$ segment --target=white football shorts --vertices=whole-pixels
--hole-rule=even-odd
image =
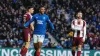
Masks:
[[[42,35],[34,34],[33,37],[33,42],[35,43],[42,42],[43,43],[45,36],[46,35]]]

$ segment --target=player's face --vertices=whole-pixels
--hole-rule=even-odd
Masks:
[[[41,14],[44,14],[45,12],[45,8],[43,7],[41,7],[39,11],[40,11]]]
[[[30,13],[34,13],[34,8],[31,8],[29,9]]]
[[[80,11],[77,15],[77,16],[80,20],[82,17],[82,13]]]

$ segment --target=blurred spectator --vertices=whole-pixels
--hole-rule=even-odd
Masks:
[[[98,38],[96,34],[95,36],[88,37],[90,38],[86,40],[88,40],[88,43],[90,47],[90,49],[96,49],[96,47],[99,41],[98,42]]]
[[[99,36],[96,48],[98,50],[100,50],[100,38]]]
[[[60,49],[64,48],[59,44],[58,44],[54,46],[56,47],[54,48]]]
[[[95,49],[95,48],[99,49],[100,47],[100,22],[99,24],[100,20],[100,1],[98,0],[42,0],[44,1],[40,0],[2,0],[0,3],[0,47],[15,47],[13,48],[21,47],[23,42],[22,37],[22,29],[20,29],[21,23],[21,21],[23,17],[24,12],[27,6],[31,6],[30,5],[35,7],[35,13],[39,12],[38,11],[38,9],[39,5],[43,5],[45,6],[47,11],[46,12],[49,16],[55,27],[55,31],[50,31],[48,28],[48,32],[49,30],[50,32],[58,42],[60,44],[56,44],[58,48],[70,48],[71,46],[72,38],[70,37],[73,37],[73,32],[71,30],[71,26],[70,28],[71,24],[70,26],[72,20],[76,18],[76,15],[77,11],[82,11],[83,13],[83,19],[86,20],[87,24],[87,38],[85,42],[85,43],[89,45],[90,49]],[[51,40],[47,38],[46,37],[46,42],[44,43],[49,42],[46,45],[46,47],[55,48],[54,43],[51,43]],[[48,37],[48,35],[45,36]],[[95,44],[96,43],[98,44]]]

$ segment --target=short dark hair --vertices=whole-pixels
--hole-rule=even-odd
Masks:
[[[78,13],[82,13],[82,11],[78,11]]]
[[[28,10],[31,8],[35,8],[32,6],[28,6],[27,9]]]
[[[44,9],[45,7],[44,6],[40,6],[39,9],[43,7]]]
[[[78,13],[82,13],[82,11],[80,10],[78,11],[76,12]]]

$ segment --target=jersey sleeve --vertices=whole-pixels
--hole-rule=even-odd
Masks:
[[[76,26],[75,28],[75,20],[73,20],[71,24],[72,31],[73,30],[78,30]]]
[[[22,23],[24,24],[28,21],[29,17],[28,14],[25,14],[23,17]]]
[[[72,31],[73,30],[77,30],[78,31],[82,30],[82,28],[77,26],[75,26],[75,20],[73,20],[71,24]]]
[[[84,20],[84,29],[83,27],[84,31],[84,35],[83,38],[85,41],[86,35],[86,22]]]
[[[54,30],[54,26],[50,20],[48,16],[47,17],[47,21],[52,29],[53,30]]]
[[[23,22],[25,23],[30,20],[30,15],[29,14],[25,14],[23,17]]]
[[[74,23],[76,22],[72,21],[71,26],[72,29],[74,29]]]
[[[34,21],[35,17],[34,15],[32,18],[33,19],[31,19],[24,24],[24,27],[28,27],[30,24],[31,23]]]

